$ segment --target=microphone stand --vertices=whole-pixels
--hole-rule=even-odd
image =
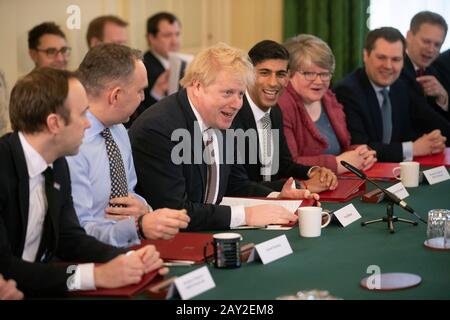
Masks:
[[[393,199],[397,196],[393,194],[380,186],[372,180],[367,177],[363,172],[361,172],[346,162],[341,160],[341,164],[351,172],[358,176],[360,178],[371,183],[383,192],[387,197],[388,202],[386,210],[386,216],[378,219],[362,222],[361,223],[362,227],[370,224],[386,222],[390,233],[395,233],[394,222],[401,222],[411,224],[417,227],[418,222],[406,219],[400,218],[394,215],[394,204],[396,204]],[[417,217],[421,220],[421,217]]]

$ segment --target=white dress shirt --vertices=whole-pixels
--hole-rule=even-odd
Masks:
[[[47,169],[48,165],[41,155],[30,145],[22,133],[23,132],[19,132],[19,138],[24,152],[29,178],[29,201],[27,229],[22,259],[29,262],[35,262],[38,249],[41,241],[45,217],[48,207],[45,191],[45,180],[42,173]],[[68,290],[88,290],[95,289],[94,274],[94,264],[82,264],[77,266],[76,270],[73,276],[74,281],[70,283]]]

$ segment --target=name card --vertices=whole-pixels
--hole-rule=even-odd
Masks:
[[[168,299],[179,294],[183,300],[188,300],[215,287],[214,281],[210,273],[208,268],[205,266],[175,279],[168,291]]]
[[[353,204],[350,204],[334,212],[334,214],[343,227],[345,227],[357,220],[361,218],[361,216]]]
[[[287,239],[286,235],[283,235],[267,241],[266,241],[256,245],[249,257],[248,262],[254,261],[259,258],[263,264],[267,264],[288,255],[293,253],[292,249]]]
[[[450,175],[445,166],[442,166],[428,170],[423,171],[423,173],[430,185],[436,184],[450,179]]]
[[[406,189],[402,183],[401,182],[399,183],[394,185],[386,189],[387,190],[394,194],[399,198],[402,200],[408,197],[409,195],[408,191]]]

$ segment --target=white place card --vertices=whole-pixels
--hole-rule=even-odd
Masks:
[[[275,238],[261,243],[256,245],[249,257],[248,262],[255,261],[258,257],[262,262],[263,264],[267,264],[288,255],[293,253],[292,249],[285,234]]]
[[[423,173],[430,185],[436,184],[450,179],[450,175],[445,166],[442,166],[428,170],[423,171]]]
[[[340,209],[335,211],[334,214],[343,227],[345,227],[357,220],[358,220],[362,217],[352,203]]]
[[[408,197],[409,195],[409,194],[404,185],[400,182],[386,189],[387,190],[394,194],[399,198],[402,200]]]
[[[168,291],[168,298],[173,297],[177,291],[183,300],[188,300],[215,287],[215,283],[210,273],[208,268],[205,266],[175,279]]]

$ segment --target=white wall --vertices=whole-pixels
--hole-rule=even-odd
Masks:
[[[88,24],[95,17],[106,14],[115,14],[129,22],[129,45],[146,51],[147,47],[145,36],[146,20],[150,15],[163,10],[173,12],[182,21],[182,47],[184,52],[195,53],[207,46],[222,41],[247,50],[256,42],[263,39],[272,39],[281,42],[282,34],[282,0],[15,0],[0,0],[0,69],[4,71],[10,91],[18,77],[22,76],[31,71],[34,66],[28,55],[27,40],[27,33],[34,26],[44,21],[53,21],[60,25],[65,33],[72,50],[69,66],[70,69],[76,69],[87,50],[85,36]],[[81,28],[77,30],[69,30],[66,26],[66,21],[69,16],[66,12],[69,5],[78,5],[81,10]]]

